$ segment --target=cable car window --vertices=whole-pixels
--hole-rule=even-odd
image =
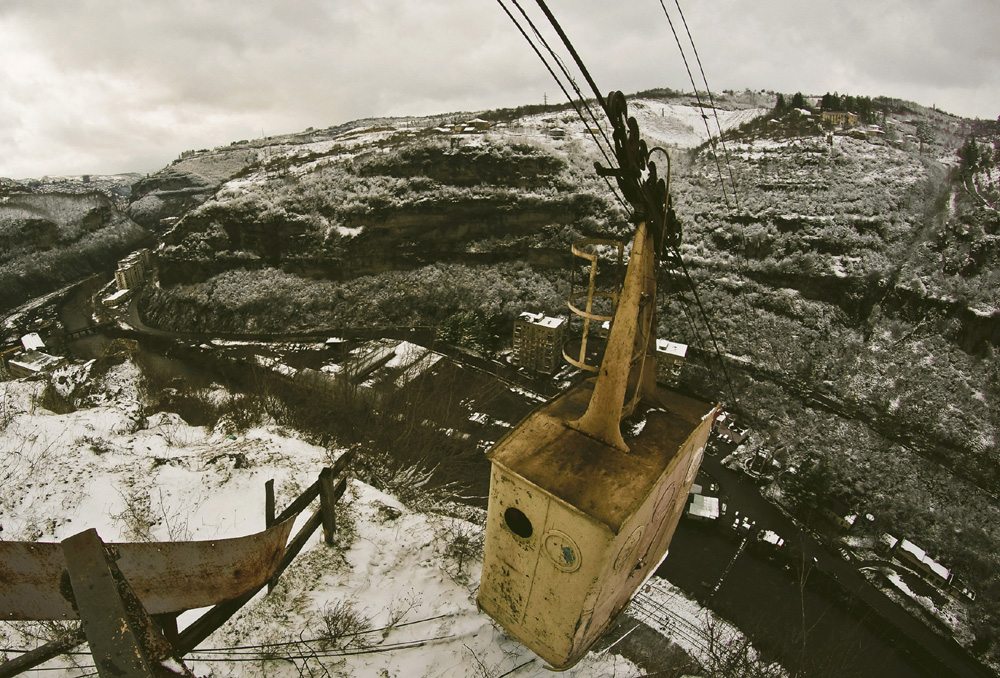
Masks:
[[[523,512],[516,508],[507,508],[504,514],[504,520],[508,528],[517,536],[527,539],[532,536],[533,530],[531,522]]]

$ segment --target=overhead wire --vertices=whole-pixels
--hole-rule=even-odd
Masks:
[[[694,92],[695,97],[709,138],[708,142],[712,145],[724,198],[728,209],[731,211],[732,209],[726,189],[721,166],[715,147],[714,135],[712,133],[708,123],[708,119],[704,112],[704,107],[685,52],[671,18],[667,10],[663,0],[659,0],[665,16],[667,20],[681,56]]]
[[[548,7],[544,0],[536,0],[536,2],[547,18],[561,39],[590,86],[602,108],[610,119],[610,113],[606,102],[601,92],[594,81],[586,66],[559,23]]]
[[[543,54],[541,49],[532,39],[519,21],[505,4],[503,0],[497,0],[498,3],[541,61],[549,73],[574,109],[577,115],[581,120],[607,163],[612,164],[607,152],[580,108],[580,104],[587,110],[603,140],[609,147],[614,148],[596,117],[586,103],[586,99],[567,70],[565,65],[541,34],[534,23],[517,0],[510,0],[524,17],[542,45],[556,63],[579,97],[580,103],[570,94],[565,85]],[[602,177],[621,206],[628,212],[629,208],[628,204],[608,177]]]
[[[692,291],[707,329],[717,356],[730,392],[730,397],[735,399],[735,395],[732,382],[730,377],[714,331],[711,326],[709,318],[692,279],[678,249],[674,246],[673,250]],[[545,0],[535,0],[562,40],[594,92],[609,118],[611,117],[608,107],[588,70],[559,23],[546,5]],[[670,25],[693,87],[711,140],[713,136],[708,128],[707,116],[704,116],[704,110],[684,51],[665,6],[661,0],[659,0]],[[714,153],[725,200],[728,208],[732,210],[726,190],[721,168],[718,157],[718,153]]]
[[[538,39],[559,66],[561,71],[579,98],[581,105],[588,114],[600,133],[605,143],[613,152],[614,144],[608,137],[595,114],[588,104],[586,98],[563,61],[548,43],[534,22],[523,8],[518,0],[510,0],[520,11]],[[600,143],[596,138],[595,133],[591,131],[607,163],[611,164],[611,160]],[[585,125],[589,124],[577,108],[577,113],[582,118]]]
[[[732,163],[719,118],[711,88],[709,84],[694,40],[679,0],[674,0],[700,71],[716,122],[716,126],[719,131],[719,140],[723,150],[733,193],[740,236],[740,252],[742,256],[742,274],[746,279],[749,268],[749,258],[747,252],[747,241],[743,221],[738,219],[742,212],[737,184],[734,176]],[[744,285],[738,285],[738,296],[743,305],[744,309],[753,308],[753,322],[748,322],[747,327],[753,335],[752,345],[758,346],[761,344],[759,327],[760,317],[760,309],[747,303]],[[780,364],[780,360],[773,345],[769,342],[763,342],[769,347],[776,363]]]
[[[700,72],[714,117],[718,134],[719,143],[722,148],[733,195],[733,206],[729,202],[724,177],[714,136],[709,128],[708,118],[704,113],[704,106],[696,84],[686,55],[669,12],[663,0],[659,1],[685,65],[709,138],[724,198],[731,217],[736,219],[740,229],[740,250],[742,254],[742,267],[744,275],[749,265],[746,250],[746,238],[742,223],[738,218],[742,208],[731,160],[711,88],[708,82],[701,59],[679,0],[674,1]],[[725,358],[718,349],[717,343],[707,315],[703,315],[704,319],[723,370],[726,382],[732,392],[732,381],[725,367]],[[743,303],[744,309],[748,306],[743,285],[738,285],[738,295]],[[703,308],[692,281],[685,270],[685,274],[691,284],[700,308]],[[756,336],[758,331],[756,323],[747,323]]]
[[[536,0],[536,3],[560,38],[595,95],[596,99],[610,120],[611,117],[607,103],[585,64],[560,24],[546,4],[545,0]],[[694,296],[720,364],[731,397],[735,398],[733,386],[707,312],[678,249],[674,246],[673,251]],[[510,0],[521,13],[542,45],[555,61],[583,104],[586,105],[586,100],[566,66],[551,47],[517,0]],[[691,81],[713,149],[715,149],[715,137],[708,125],[708,120],[684,49],[664,2],[660,0],[660,4],[667,19]],[[545,65],[547,69],[574,106],[578,116],[588,125],[586,118],[570,96],[562,82],[542,54],[541,50],[530,37],[527,32],[501,0],[498,2]],[[718,152],[713,152],[726,205],[730,212],[733,208],[726,187]],[[721,138],[721,125],[716,111],[716,121]],[[685,19],[685,26],[689,40],[693,41]],[[614,187],[608,182],[616,196],[622,201]],[[699,66],[704,79],[704,70],[698,57]],[[735,183],[732,179],[732,172],[730,166],[730,176],[735,191]],[[588,113],[595,119],[591,110],[587,107]],[[604,154],[603,147],[598,140],[599,147]],[[603,140],[608,141],[602,130]],[[714,110],[714,99],[711,104]],[[729,159],[726,151],[727,164]]]
[[[273,643],[238,645],[219,647],[194,649],[182,658],[187,661],[212,663],[230,661],[260,661],[263,653],[275,659],[297,659],[319,657],[347,656],[377,652],[387,652],[399,649],[410,649],[426,643],[450,637],[451,635],[411,641],[352,648],[332,648],[328,650],[311,651],[307,654],[296,646],[304,646],[308,648],[311,643],[320,643],[331,639],[322,637]],[[351,638],[434,621],[451,616],[455,613],[446,613],[439,615],[343,635],[336,639]],[[66,671],[76,669],[88,670],[97,667],[93,664],[84,664],[72,667],[44,667],[28,669],[32,672]],[[88,651],[70,651],[62,654],[77,656],[92,654]],[[273,652],[278,648],[289,648],[290,652],[297,653],[284,655]],[[28,650],[0,648],[0,651],[26,652]]]
[[[216,663],[231,662],[235,663],[250,662],[257,662],[263,659],[285,660],[342,657],[384,653],[420,647],[429,643],[454,637],[454,634],[438,636],[411,641],[389,644],[382,644],[369,647],[349,648],[334,648],[326,650],[314,650],[307,653],[301,651],[297,654],[274,654],[268,653],[265,657],[258,652],[249,653],[241,652],[209,657],[194,656],[194,652],[185,656],[185,661],[195,662]]]
[[[741,211],[740,201],[729,155],[720,121],[712,92],[707,79],[698,51],[679,1],[675,0],[675,4],[685,29],[701,74],[715,119],[717,128],[719,132],[719,140],[724,152],[737,214]],[[694,89],[697,97],[697,88]]]
[[[251,650],[270,649],[314,642],[321,642],[330,638],[317,637],[317,638],[261,644],[233,646],[221,648],[199,648],[192,651],[199,653],[223,653],[235,650]],[[347,638],[376,633],[438,620],[453,615],[453,613],[447,613],[413,621],[391,625],[343,635],[338,638]]]
[[[698,293],[696,285],[690,275],[677,247],[673,249],[680,264],[683,274],[688,282],[695,299],[697,305],[704,321],[721,368],[730,393],[730,397],[735,403],[736,399],[734,386],[727,369],[724,357],[719,347],[718,342],[704,306]]]

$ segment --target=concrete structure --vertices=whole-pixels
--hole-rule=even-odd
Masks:
[[[951,582],[952,574],[949,570],[928,555],[925,551],[909,540],[904,538],[897,544],[896,555],[902,561],[908,563],[932,579],[939,585],[947,585]]]
[[[858,124],[858,117],[855,113],[840,111],[829,111],[823,110],[821,116],[822,122],[834,125],[841,125],[844,129],[854,127]]]
[[[784,545],[785,541],[782,537],[772,530],[760,530],[757,535],[758,542],[776,549],[780,548]]]
[[[566,322],[564,319],[548,317],[540,313],[536,314],[524,312],[515,320],[513,334],[513,363],[532,371],[551,375],[559,366]]]
[[[656,344],[657,368],[657,379],[663,383],[675,386],[679,383],[682,369],[686,359],[687,345],[657,338]]]
[[[107,297],[103,301],[104,305],[108,307],[115,307],[119,305],[130,298],[133,292],[131,289],[119,289],[119,290]]]
[[[64,358],[49,355],[36,350],[31,350],[18,355],[8,361],[8,367],[13,377],[28,377],[40,374],[51,370],[64,362]]]
[[[827,500],[828,502],[821,510],[836,526],[843,530],[850,530],[856,522],[858,517],[858,513],[842,500],[836,497],[833,497]]]
[[[145,281],[153,271],[153,259],[150,250],[144,248],[132,253],[119,262],[118,268],[115,273],[115,281],[119,290],[135,289]]]
[[[737,425],[730,412],[722,412],[716,420],[716,434],[727,436],[733,443],[740,444],[745,440],[749,432],[748,428]]]
[[[879,537],[875,544],[875,550],[878,555],[885,557],[889,557],[898,543],[898,539],[889,533],[882,533]]]
[[[705,521],[718,520],[721,516],[720,501],[718,497],[713,497],[695,493],[691,493],[688,502],[686,516],[694,520]]]

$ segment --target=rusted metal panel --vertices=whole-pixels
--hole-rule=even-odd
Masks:
[[[60,544],[36,542],[5,542],[0,542],[0,619],[13,620],[77,619],[76,614],[67,600],[60,592],[62,576],[66,568]]]
[[[117,564],[149,614],[173,613],[212,605],[235,598],[266,583],[273,575],[279,564],[294,521],[292,517],[262,532],[243,537],[209,541],[107,544],[118,556]],[[60,543],[30,542],[0,542],[0,620],[78,619],[65,594],[70,590],[65,561]]]

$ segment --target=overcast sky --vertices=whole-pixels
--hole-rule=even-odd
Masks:
[[[0,0],[0,176],[22,178],[46,175],[156,171],[185,150],[224,145],[232,141],[340,124],[362,117],[429,114],[472,110],[565,100],[557,86],[495,0],[155,0]],[[998,0],[839,0],[833,4],[792,0],[680,0],[712,90],[752,88],[820,95],[827,91],[908,99],[967,117],[996,119],[1000,112],[1000,6]],[[656,87],[692,89],[659,0],[547,0],[602,89],[629,92]],[[687,39],[673,0],[663,0],[682,38]],[[520,0],[528,12],[533,0]]]

